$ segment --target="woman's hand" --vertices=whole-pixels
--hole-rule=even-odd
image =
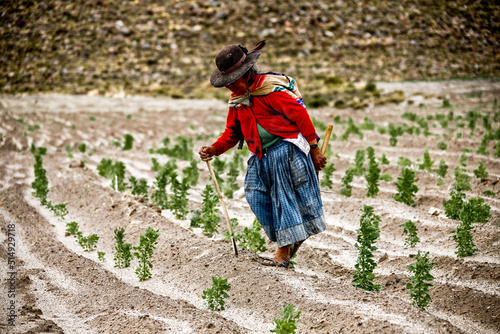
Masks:
[[[318,147],[311,149],[311,155],[313,162],[315,166],[316,171],[319,171],[324,168],[327,162],[326,157],[323,155]]]
[[[206,161],[210,161],[215,154],[216,156],[217,151],[215,147],[211,146],[203,146],[199,151],[200,156],[201,160]]]

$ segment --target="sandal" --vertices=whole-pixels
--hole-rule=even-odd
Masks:
[[[279,267],[283,267],[287,269],[289,267],[290,263],[291,262],[279,262],[275,260],[272,258],[265,258],[262,260],[272,262],[272,264],[270,263],[262,262],[263,265],[268,266]]]

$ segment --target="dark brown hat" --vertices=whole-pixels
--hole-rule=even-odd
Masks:
[[[223,87],[231,84],[245,74],[258,60],[262,54],[257,51],[261,49],[266,45],[265,41],[262,41],[257,44],[256,48],[250,51],[239,45],[230,45],[223,48],[217,55],[215,60],[217,68],[211,76],[210,83],[215,87]]]

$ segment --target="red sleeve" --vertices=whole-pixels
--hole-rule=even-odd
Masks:
[[[240,123],[237,117],[237,113],[235,109],[231,107],[228,112],[225,130],[215,143],[211,144],[217,149],[217,156],[225,152],[236,145],[239,141],[239,140],[244,138],[241,129]]]
[[[302,103],[302,100],[298,101],[284,91],[277,91],[268,95],[266,102],[274,109],[284,115],[287,119],[296,124],[299,130],[308,142],[312,141],[317,138],[315,129],[310,118],[306,108]]]

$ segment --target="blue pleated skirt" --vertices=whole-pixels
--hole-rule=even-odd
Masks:
[[[245,183],[245,194],[250,207],[256,216],[270,240],[276,242],[280,248],[306,239],[310,236],[325,231],[325,221],[318,180],[310,154],[306,156],[298,147],[289,142],[282,141],[267,150],[260,161],[257,156],[253,156],[249,159]]]

